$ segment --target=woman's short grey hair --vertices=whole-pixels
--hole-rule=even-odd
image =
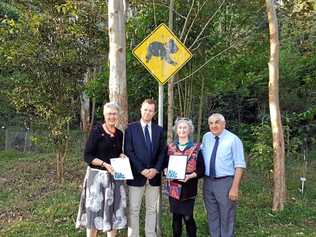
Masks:
[[[223,115],[219,113],[214,113],[210,115],[208,119],[208,123],[210,123],[210,120],[213,119],[219,120],[225,123],[225,119]]]
[[[189,137],[191,137],[194,131],[194,126],[192,120],[188,118],[182,117],[178,118],[177,118],[174,124],[174,125],[173,129],[175,134],[177,133],[177,129],[179,124],[183,122],[187,124],[189,128]]]
[[[119,106],[116,102],[112,101],[112,102],[105,103],[103,107],[103,114],[104,114],[106,109],[114,109],[118,111],[118,112],[120,111],[120,107]]]

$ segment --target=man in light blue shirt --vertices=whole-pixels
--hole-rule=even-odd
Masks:
[[[236,202],[238,198],[239,189],[243,171],[246,167],[242,142],[236,135],[225,129],[225,119],[223,115],[216,113],[208,117],[208,122],[210,131],[203,136],[202,145],[202,149],[205,165],[205,174],[203,186],[203,193],[205,205],[207,211],[209,231],[212,237],[234,237],[234,231],[236,207]]]

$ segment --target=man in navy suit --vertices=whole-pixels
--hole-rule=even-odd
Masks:
[[[146,215],[145,220],[145,233],[146,237],[156,237],[156,212],[161,182],[161,172],[164,160],[164,151],[163,128],[152,122],[152,119],[155,114],[156,105],[154,100],[150,99],[146,99],[142,104],[141,109],[141,117],[140,121],[129,124],[125,132],[125,139],[124,148],[125,154],[129,157],[134,177],[134,179],[127,181],[129,193],[129,212],[128,237],[139,237],[139,215],[141,206],[142,198],[145,194]]]

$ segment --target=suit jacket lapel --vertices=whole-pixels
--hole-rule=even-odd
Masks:
[[[151,128],[152,132],[151,130],[152,134],[152,142],[153,152],[155,151],[156,145],[157,136],[156,132],[157,132],[156,128],[156,124],[152,123]]]

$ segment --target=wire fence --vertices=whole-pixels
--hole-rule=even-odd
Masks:
[[[52,144],[50,140],[48,131],[38,130],[34,131],[28,128],[8,127],[2,127],[0,137],[0,150],[5,151],[14,150],[22,152],[52,152],[54,149]],[[78,149],[82,152],[85,142],[86,138],[83,132],[79,130],[70,130],[69,149]]]

